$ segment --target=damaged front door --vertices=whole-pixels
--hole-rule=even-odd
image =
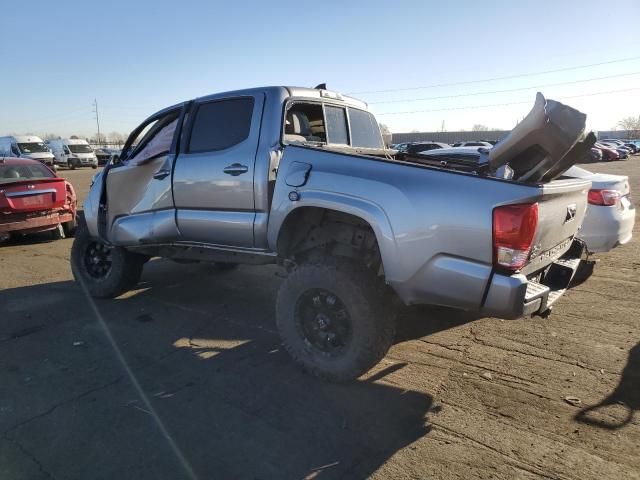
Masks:
[[[147,120],[134,131],[125,145],[120,161],[107,169],[106,187],[107,207],[106,222],[109,240],[116,245],[135,245],[147,243],[168,242],[177,240],[179,235],[175,219],[175,210],[172,193],[172,174],[176,151],[176,133],[184,115],[183,108],[175,108],[156,115]]]

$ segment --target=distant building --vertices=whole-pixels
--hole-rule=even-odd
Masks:
[[[499,140],[506,135],[510,131],[494,131],[470,131],[448,132],[425,132],[395,133],[392,134],[392,143],[416,142],[421,141],[431,141],[447,143],[451,144],[462,141],[471,141],[475,140],[482,141],[486,141],[490,140],[495,141]]]

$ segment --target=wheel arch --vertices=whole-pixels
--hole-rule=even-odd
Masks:
[[[377,204],[363,199],[325,192],[303,192],[301,201],[288,203],[288,208],[278,209],[271,216],[268,229],[268,241],[270,249],[277,252],[281,257],[286,258],[291,233],[300,222],[310,216],[328,213],[344,215],[357,220],[371,229],[375,237],[385,274],[387,278],[394,276],[394,269],[397,264],[397,247],[391,223],[383,209]]]

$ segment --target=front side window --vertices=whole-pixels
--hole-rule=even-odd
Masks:
[[[41,153],[45,152],[49,152],[49,150],[45,144],[41,142],[31,142],[29,143],[19,143],[18,146],[20,151],[24,154]]]
[[[242,142],[249,136],[254,103],[253,97],[242,97],[205,103],[199,106],[195,114],[188,148],[188,152],[201,152],[221,150],[229,148]]]
[[[134,154],[129,160],[129,162],[139,165],[169,153],[178,121],[175,115],[163,118],[155,121],[153,128],[147,133],[138,146]]]
[[[351,129],[351,144],[353,147],[366,148],[383,148],[383,143],[378,124],[374,116],[370,113],[362,110],[358,110],[353,108],[349,108],[349,118]]]

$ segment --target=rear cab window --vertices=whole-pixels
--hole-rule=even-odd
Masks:
[[[332,106],[325,106],[325,111],[327,130],[327,143],[349,145],[348,125],[347,122],[346,110],[343,108]]]
[[[351,147],[361,149],[383,149],[384,145],[378,124],[374,116],[369,112],[352,107],[319,102],[295,101],[288,106],[285,116],[283,141],[287,143],[321,144]]]
[[[361,148],[372,148],[376,149],[384,147],[379,127],[375,118],[371,113],[353,108],[348,108],[352,139],[351,140],[351,146]]]

